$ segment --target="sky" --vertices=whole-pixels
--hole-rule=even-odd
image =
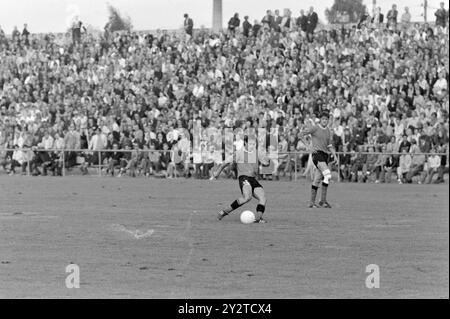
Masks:
[[[56,32],[63,32],[67,30],[75,16],[79,16],[80,20],[96,28],[103,28],[107,20],[108,15],[107,8],[107,2],[118,9],[121,13],[130,17],[136,30],[172,29],[181,28],[183,23],[183,14],[188,13],[193,19],[195,28],[202,26],[209,28],[212,24],[212,6],[213,0],[80,0],[0,0],[0,26],[6,33],[10,34],[16,25],[21,30],[24,23],[28,23],[28,29],[33,33]],[[314,7],[322,22],[326,23],[324,11],[327,7],[331,7],[333,0],[223,0],[223,25],[225,26],[229,19],[235,12],[239,13],[241,18],[245,15],[249,16],[251,21],[255,19],[261,20],[267,9],[279,9],[281,13],[285,7],[291,9],[294,17],[298,16],[300,9],[308,10],[310,6]],[[424,0],[377,0],[377,6],[381,7],[383,12],[387,13],[392,4],[396,3],[401,14],[405,6],[409,6],[413,21],[423,21],[421,4]],[[428,0],[429,6],[428,19],[434,21],[434,12],[439,6],[440,0]],[[372,0],[363,0],[370,10],[372,7]]]

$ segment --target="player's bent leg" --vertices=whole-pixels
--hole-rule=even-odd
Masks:
[[[266,202],[266,198],[264,189],[262,187],[258,187],[254,189],[253,195],[259,202],[256,208],[256,222],[259,223],[266,223],[266,219],[263,219],[263,215],[265,211]]]
[[[219,212],[217,217],[219,221],[220,220],[223,219],[226,215],[230,214],[233,211],[250,201],[252,197],[252,189],[251,185],[244,185],[242,189],[242,197],[240,197],[236,200],[227,208]]]

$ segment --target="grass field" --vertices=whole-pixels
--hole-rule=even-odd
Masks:
[[[48,177],[0,176],[0,297],[7,298],[420,298],[449,298],[449,185],[425,185],[331,184],[329,192],[329,200],[334,209],[306,209],[311,186],[303,180],[296,182],[262,182],[268,197],[266,216],[268,224],[242,225],[237,212],[217,222],[215,213],[238,196],[239,188],[235,180],[204,181],[180,179],[168,180],[72,176],[62,178]],[[69,289],[65,287],[66,268],[71,262],[80,266],[80,289]],[[380,289],[368,289],[365,285],[368,264],[377,264],[380,269]],[[256,201],[241,208],[255,211]],[[147,235],[135,236],[137,230]]]

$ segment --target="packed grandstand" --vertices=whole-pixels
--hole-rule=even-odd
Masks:
[[[330,113],[334,145],[340,153],[333,166],[342,181],[364,182],[441,183],[448,172],[449,118],[448,82],[449,74],[448,11],[444,19],[431,24],[389,19],[383,22],[375,16],[364,16],[357,25],[337,25],[324,28],[309,20],[310,14],[294,18],[288,10],[280,18],[269,12],[259,21],[247,19],[241,24],[238,15],[232,18],[227,28],[217,32],[206,29],[195,29],[191,32],[110,32],[106,28],[100,37],[78,28],[67,34],[32,34],[25,28],[8,36],[0,27],[0,174],[62,175],[67,170],[89,173],[89,167],[99,167],[108,175],[208,178],[220,160],[209,144],[208,129],[266,128],[278,133],[278,156],[269,175],[292,178],[294,170],[303,173],[308,169],[308,147],[298,137],[302,128],[316,121],[317,114],[327,109]],[[203,128],[200,159],[193,161],[194,125],[198,121]],[[234,176],[231,169],[226,176]]]

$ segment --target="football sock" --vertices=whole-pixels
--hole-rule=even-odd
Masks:
[[[327,194],[328,184],[324,183],[322,183],[321,201],[324,202],[326,202],[326,198]]]
[[[230,206],[231,206],[231,210],[227,211],[226,212],[228,213],[235,210],[241,206],[243,206],[237,201],[239,200],[235,200]]]
[[[256,208],[257,216],[256,215],[256,220],[257,220],[261,219],[265,211],[265,205],[259,204],[258,204]]]
[[[312,184],[311,195],[311,203],[315,203],[318,187],[313,185]]]

